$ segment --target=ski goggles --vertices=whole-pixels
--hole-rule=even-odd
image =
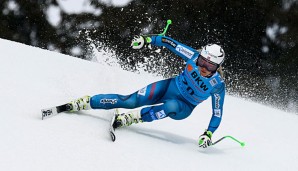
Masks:
[[[201,56],[197,59],[197,64],[198,66],[206,68],[207,70],[211,72],[215,72],[217,70],[218,66],[218,64],[216,64],[208,60]]]

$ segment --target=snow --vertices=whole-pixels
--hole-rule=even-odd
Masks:
[[[91,2],[91,0],[57,0],[57,2],[59,6],[62,10],[68,14],[72,14],[89,13],[93,14],[96,16],[97,16],[101,15],[102,11],[100,8],[96,8]],[[98,0],[99,3],[102,3],[108,6],[121,7],[123,7],[129,4],[132,0]]]
[[[87,13],[91,13],[95,15],[95,16],[99,16],[102,12],[101,9],[96,9],[96,7],[95,6],[91,4],[91,0],[57,0],[57,2],[59,6],[62,10],[68,14],[74,14]]]
[[[61,9],[58,7],[54,5],[50,5],[46,11],[46,16],[48,21],[52,26],[57,27],[61,24],[62,19],[61,14]]]
[[[113,67],[72,57],[6,40],[0,39],[1,62],[0,67],[0,105],[0,133],[1,137],[0,146],[0,170],[10,171],[27,170],[59,171],[70,170],[74,171],[113,170],[169,170],[173,171],[190,170],[298,170],[297,162],[298,158],[297,152],[298,130],[298,116],[228,95],[225,102],[224,115],[220,128],[213,134],[213,141],[227,135],[231,135],[245,142],[246,146],[242,147],[230,139],[226,139],[206,150],[199,149],[196,143],[198,137],[208,125],[210,119],[211,105],[210,99],[197,107],[189,118],[181,121],[166,119],[149,123],[143,123],[116,130],[117,138],[116,142],[112,142],[108,133],[109,121],[111,117],[111,112],[103,110],[93,110],[70,114],[64,113],[45,120],[41,120],[41,109],[68,102],[73,99],[86,95],[94,95],[100,93],[114,93],[129,94],[141,88],[154,81],[162,79],[145,73],[137,74],[121,70],[117,67]]]
[[[99,2],[103,3],[110,6],[121,7],[123,7],[127,5],[131,2],[133,1],[131,0],[99,0]]]
[[[46,9],[45,13],[47,20],[52,26],[57,27],[61,24],[62,18],[61,11],[62,11],[70,15],[71,14],[78,14],[85,13],[92,14],[96,16],[100,16],[102,13],[102,9],[97,7],[91,3],[91,0],[57,0],[57,5],[51,5]],[[121,7],[123,7],[129,4],[132,0],[98,0],[99,2],[104,4],[108,6]],[[7,3],[7,7],[4,12],[6,15],[10,10],[14,10],[16,13],[18,9],[18,4],[13,1],[10,1]]]

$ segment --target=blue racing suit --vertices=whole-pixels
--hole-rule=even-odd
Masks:
[[[200,54],[198,51],[166,36],[151,36],[152,41],[151,44],[157,46],[164,46],[172,52],[183,58],[186,62],[186,67],[182,73],[176,77],[160,81],[150,84],[143,88],[129,95],[109,94],[99,94],[92,97],[90,102],[92,109],[101,109],[124,108],[130,109],[148,105],[152,106],[141,108],[141,115],[143,122],[149,122],[167,117],[177,120],[180,120],[188,117],[196,106],[205,100],[210,96],[212,97],[212,116],[208,128],[209,131],[214,132],[220,124],[222,118],[223,106],[225,94],[225,84],[221,77],[217,72],[209,78],[201,76],[196,61]]]

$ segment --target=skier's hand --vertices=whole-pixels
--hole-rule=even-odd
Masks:
[[[133,49],[140,49],[142,48],[147,44],[151,42],[151,38],[150,37],[140,36],[135,36],[133,40],[132,41],[131,45]]]
[[[211,141],[212,133],[213,132],[209,131],[206,130],[199,138],[198,144],[200,148],[207,148],[207,147],[212,145],[212,139]]]

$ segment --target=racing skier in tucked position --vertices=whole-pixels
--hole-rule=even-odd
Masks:
[[[71,102],[72,106],[72,111],[86,110],[91,109],[104,109],[123,108],[132,109],[147,105],[150,105],[141,109],[117,115],[112,127],[117,128],[124,126],[128,126],[133,123],[150,122],[168,117],[177,120],[181,120],[189,116],[197,105],[201,103],[211,96],[212,100],[212,116],[208,127],[198,140],[199,147],[206,148],[212,144],[211,137],[215,130],[219,127],[222,117],[223,107],[225,95],[225,85],[221,73],[221,66],[224,60],[225,54],[223,50],[219,45],[215,44],[206,45],[200,52],[177,41],[169,37],[157,35],[151,36],[136,36],[132,41],[132,49],[140,49],[149,44],[161,47],[165,47],[185,60],[186,64],[185,70],[179,75],[173,78],[159,81],[151,84],[129,95],[109,94],[99,94],[91,97],[87,96],[77,99]]]

